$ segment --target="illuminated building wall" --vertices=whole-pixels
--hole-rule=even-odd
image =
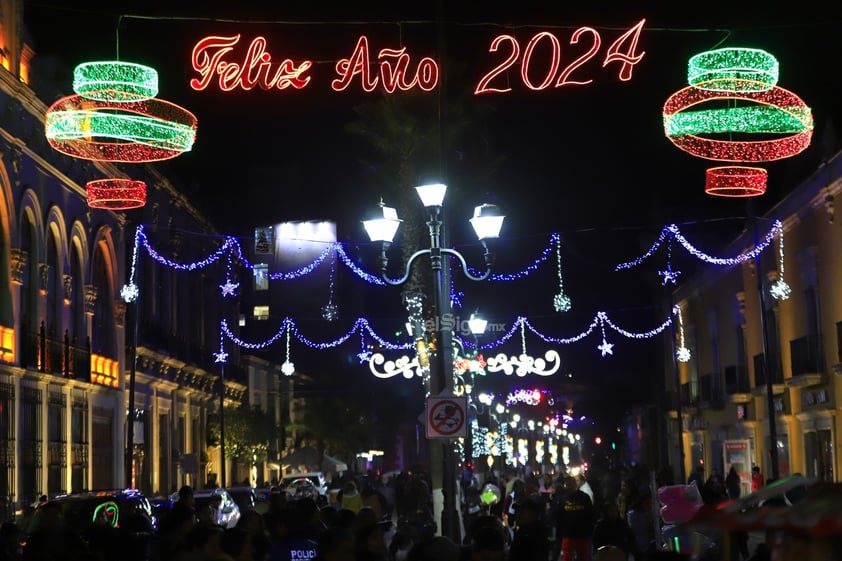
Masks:
[[[785,235],[785,280],[793,290],[788,300],[777,300],[767,295],[767,321],[771,352],[769,358],[780,477],[797,473],[825,480],[840,481],[840,447],[842,443],[842,419],[835,413],[842,398],[842,385],[836,372],[842,372],[842,296],[836,288],[842,276],[842,220],[834,203],[842,190],[842,153],[837,153],[779,202],[771,215],[758,218],[761,232],[774,218],[782,221]],[[767,453],[770,428],[763,364],[758,274],[766,287],[779,278],[779,252],[765,251],[759,260],[728,268],[707,266],[702,273],[677,288],[674,301],[681,306],[689,333],[693,333],[691,361],[680,365],[682,412],[686,474],[700,464],[708,475],[712,469],[727,471],[723,450],[727,440],[749,440],[751,463],[760,466],[765,478],[772,477]],[[668,418],[671,465],[677,466],[677,426],[674,404]],[[755,232],[747,232],[720,253],[732,255],[752,246]],[[672,357],[667,356],[665,387],[674,392]]]

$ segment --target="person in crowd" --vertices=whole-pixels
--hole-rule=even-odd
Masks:
[[[632,505],[627,514],[627,521],[634,537],[634,553],[635,559],[648,554],[654,550],[654,540],[652,524],[652,519],[651,496],[647,494],[641,497]]]
[[[374,510],[369,507],[363,507],[357,514],[355,521],[356,551],[357,561],[389,561],[389,554],[385,538],[385,533],[391,526],[391,522],[378,519]]]
[[[289,561],[294,558],[299,559],[314,559],[317,551],[317,542],[308,537],[308,520],[304,519],[294,506],[288,506],[279,512],[273,526],[269,531],[272,541],[269,551],[268,560],[273,561]]]
[[[460,553],[460,548],[454,541],[449,538],[442,536],[437,536],[426,539],[412,547],[406,561],[459,561]]]
[[[751,491],[754,492],[762,488],[764,483],[760,468],[757,466],[753,466],[752,470],[751,481]]]
[[[240,519],[236,526],[245,530],[250,540],[253,554],[255,559],[262,561],[266,558],[271,543],[264,525],[263,517],[255,510],[250,509],[242,511]]]
[[[338,500],[342,509],[350,510],[356,513],[364,506],[364,503],[362,497],[358,491],[356,483],[352,480],[348,479],[343,486],[342,490],[338,493]]]
[[[511,487],[507,487],[507,493],[505,499],[505,503],[504,510],[506,515],[506,519],[510,528],[516,528],[516,510],[515,505],[524,501],[527,497],[525,487],[525,483],[521,478],[517,478],[510,481]]]
[[[470,561],[504,561],[506,542],[502,526],[496,528],[489,526],[485,526],[478,529],[470,538]]]
[[[104,559],[117,559],[123,546],[119,542],[117,531],[110,522],[105,508],[100,508],[95,511],[95,515],[91,524],[83,531],[82,538],[87,545],[88,551],[92,552],[100,556]]]
[[[201,559],[214,560],[218,559],[222,553],[221,544],[224,531],[221,527],[210,525],[204,526],[196,526],[189,532],[186,538],[186,554],[185,558],[199,560]],[[161,561],[165,561],[164,557]]]
[[[564,498],[557,512],[557,539],[561,539],[561,561],[588,561],[590,557],[590,543],[594,527],[594,508],[587,494],[579,489],[574,477],[565,477],[564,482]]]
[[[732,464],[726,477],[725,483],[728,499],[733,500],[739,499],[741,492],[741,478],[733,465]]]
[[[605,546],[610,546],[621,549],[627,556],[635,551],[635,539],[633,534],[625,519],[621,518],[616,504],[612,501],[606,501],[603,506],[603,515],[595,524],[592,543],[594,549],[598,549]]]
[[[509,561],[547,561],[549,553],[549,546],[547,532],[544,520],[544,503],[536,498],[530,497],[515,506],[517,514],[517,523],[509,554]]]
[[[159,532],[157,543],[160,559],[164,560],[175,559],[184,554],[189,548],[187,537],[197,524],[197,519],[192,507],[186,508],[173,508],[168,517],[166,526]]]
[[[220,546],[223,554],[216,558],[220,561],[254,561],[251,543],[248,534],[245,529],[238,527],[225,530],[222,536]]]
[[[20,542],[20,527],[16,524],[12,522],[4,522],[0,528],[0,561],[20,561],[22,553]]]
[[[594,555],[594,561],[627,561],[628,557],[626,552],[617,547],[609,545],[604,545],[604,546],[597,548]]]
[[[332,527],[322,533],[318,541],[317,556],[315,561],[356,561],[356,557],[354,540],[354,536],[348,528]]]
[[[75,534],[66,524],[63,516],[61,503],[54,501],[49,501],[41,505],[39,510],[40,524],[33,534],[29,537],[23,550],[22,561],[56,561],[71,558],[85,551],[85,545],[81,537]]]
[[[720,503],[723,500],[727,498],[727,492],[724,481],[722,479],[716,468],[712,468],[710,476],[701,490],[703,499],[706,504],[713,505]]]
[[[636,484],[632,479],[625,479],[621,484],[619,493],[616,501],[619,517],[626,521],[628,509],[635,503],[637,499]]]
[[[591,501],[591,504],[595,504],[594,501],[594,491],[585,477],[582,473],[578,473],[575,477],[576,482],[579,489],[586,494],[587,494]]]
[[[704,470],[703,466],[699,465],[691,474],[688,479],[687,484],[690,485],[695,482],[697,487],[700,491],[703,489],[705,482],[704,474]]]

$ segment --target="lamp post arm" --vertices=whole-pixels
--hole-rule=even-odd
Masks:
[[[430,253],[430,249],[424,249],[416,251],[407,261],[405,273],[400,279],[391,279],[386,275],[386,270],[388,262],[385,255],[386,250],[385,245],[380,259],[381,265],[381,278],[387,283],[394,286],[403,285],[408,279],[411,272],[411,267],[416,258],[422,255]]]
[[[468,266],[464,257],[458,251],[442,247],[441,252],[455,257],[459,260],[464,274],[472,281],[484,281],[489,277],[492,271],[493,255],[487,250],[485,254],[486,270],[481,276],[476,276],[470,273]]]

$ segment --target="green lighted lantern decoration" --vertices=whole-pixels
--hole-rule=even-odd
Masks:
[[[155,69],[139,64],[115,61],[107,62],[91,62],[78,65],[74,71],[73,90],[78,94],[86,98],[104,101],[125,102],[138,101],[156,97],[158,90],[158,74]]]
[[[76,94],[58,100],[46,111],[45,128],[47,140],[54,149],[67,155],[88,160],[136,163],[157,161],[173,158],[192,148],[196,135],[197,121],[194,115],[180,106],[156,98],[158,91],[158,75],[155,69],[138,64],[115,61],[82,63],[74,69],[73,87]],[[106,179],[89,182],[87,197],[89,207],[123,210],[144,206],[146,198],[146,183],[125,179]]]
[[[673,144],[692,155],[711,160],[736,163],[752,163],[774,161],[798,154],[809,146],[813,129],[813,118],[810,108],[795,94],[777,86],[779,66],[774,56],[760,49],[726,48],[696,54],[690,59],[688,67],[688,86],[668,98],[663,109],[665,134]],[[767,173],[763,168],[731,165],[707,169],[705,192],[717,196],[734,197],[756,196],[765,193]],[[709,136],[725,134],[763,135],[761,140],[738,140],[714,138]],[[717,100],[729,101],[729,107],[716,109],[694,109],[698,105]]]

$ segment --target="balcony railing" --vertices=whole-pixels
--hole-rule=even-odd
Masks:
[[[750,388],[747,368],[743,365],[731,365],[724,368],[725,390],[726,394],[731,395],[737,394],[750,393]]]
[[[21,339],[21,367],[34,368],[41,372],[46,372],[69,378],[90,380],[90,339],[85,340],[84,345],[71,344],[68,332],[65,331],[64,336],[59,338],[48,336],[44,322],[41,322],[38,332],[34,333],[24,329]]]
[[[821,343],[821,338],[817,335],[808,335],[790,342],[791,356],[792,376],[800,376],[806,374],[814,374],[823,372],[823,359]]]
[[[198,366],[206,370],[215,371],[219,368],[214,362],[213,351],[202,345],[195,344],[193,338],[170,332],[170,327],[152,322],[145,322],[140,325],[139,334],[139,345],[161,352],[190,364]],[[228,375],[226,363],[226,377]]]
[[[766,371],[764,357],[763,353],[753,356],[753,361],[755,373],[755,387],[762,387],[766,385]],[[771,370],[771,374],[770,379],[772,384],[783,384],[783,377],[780,365],[780,360],[773,360],[773,364]]]
[[[699,382],[699,400],[708,403],[714,400],[714,378],[715,374],[705,374],[700,377]]]
[[[697,382],[691,382],[682,383],[681,388],[681,395],[682,405],[696,405],[699,401],[699,386]]]

